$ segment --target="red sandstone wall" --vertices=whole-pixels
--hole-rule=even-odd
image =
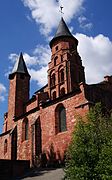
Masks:
[[[43,151],[49,151],[50,146],[53,144],[54,150],[56,152],[61,154],[61,156],[64,152],[66,148],[70,142],[71,138],[71,135],[77,120],[76,117],[77,113],[78,113],[83,116],[88,112],[88,106],[82,107],[84,108],[79,108],[75,109],[75,106],[80,103],[84,101],[82,94],[81,94],[73,97],[71,97],[67,99],[60,102],[61,103],[63,104],[66,109],[66,113],[67,127],[67,131],[56,134],[55,133],[55,110],[57,106],[59,103],[58,103],[43,109],[40,111],[42,112],[40,116],[41,121],[42,133],[42,147]]]
[[[0,159],[11,159],[11,138],[10,134],[6,134],[8,135],[4,135],[0,137]],[[4,155],[4,145],[6,138],[7,140],[7,151]]]
[[[18,150],[17,155],[18,153],[17,159],[30,160],[32,159],[32,128],[31,130],[32,124],[34,124],[36,120],[40,117],[42,133],[42,151],[46,153],[48,155],[50,150],[49,150],[52,145],[54,149],[54,152],[57,152],[57,158],[59,158],[58,154],[60,154],[62,156],[67,147],[70,142],[71,138],[71,134],[74,128],[74,126],[76,122],[76,114],[78,113],[83,116],[87,113],[89,108],[88,105],[84,106],[83,108],[79,108],[75,109],[75,106],[79,105],[79,103],[84,102],[85,99],[84,98],[82,93],[78,94],[80,95],[77,95],[70,97],[67,99],[63,100],[58,103],[56,103],[45,108],[40,107],[40,111],[38,111],[32,114],[28,115],[29,127],[29,139],[25,141],[22,141],[22,123],[23,119],[19,120],[18,123]],[[55,133],[55,110],[58,104],[59,104],[62,103],[66,109],[67,130],[67,131],[56,134]]]

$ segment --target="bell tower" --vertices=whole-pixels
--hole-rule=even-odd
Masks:
[[[58,28],[54,37],[50,42],[50,46],[52,53],[51,60],[48,65],[49,65],[48,74],[48,83],[49,95],[51,99],[54,99],[63,95],[71,92],[75,90],[80,82],[85,82],[85,77],[84,68],[82,65],[82,61],[77,51],[78,41],[71,33],[68,28],[63,18],[61,18]]]
[[[9,74],[9,78],[10,82],[9,87],[8,107],[8,129],[11,128],[12,128],[12,126],[14,118],[16,118],[20,116],[24,113],[24,104],[29,98],[29,86],[30,76],[27,69],[26,65],[24,61],[22,53],[21,52],[20,56],[17,61],[13,69],[11,74]]]

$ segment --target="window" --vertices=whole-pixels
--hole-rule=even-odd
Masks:
[[[60,95],[63,96],[65,93],[65,88],[63,87],[60,91]]]
[[[55,118],[55,123],[56,133],[61,132],[63,132],[67,130],[66,125],[66,111],[63,105],[59,105],[56,109],[55,114],[56,112],[55,116],[56,120]]]
[[[56,46],[55,50],[56,48],[56,52],[58,50],[58,46]]]
[[[55,75],[54,72],[51,76],[51,86],[55,86]]]
[[[66,112],[64,107],[60,107],[59,112],[59,132],[67,131],[66,130]]]
[[[54,91],[53,94],[52,98],[54,99],[52,100],[56,99],[56,91]]]
[[[29,120],[25,119],[22,124],[22,141],[28,140],[28,121]]]
[[[8,153],[7,152],[7,146],[8,142],[7,144],[7,139],[5,139],[4,146],[4,154]]]
[[[26,121],[25,124],[25,140],[28,140],[28,121]]]
[[[61,55],[61,62],[63,62],[63,55]]]
[[[61,69],[59,73],[59,82],[64,82],[64,69]]]
[[[54,66],[56,66],[58,57],[57,55],[54,59]]]

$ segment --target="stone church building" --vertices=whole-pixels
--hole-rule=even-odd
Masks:
[[[112,76],[105,76],[103,81],[97,84],[92,84],[90,85],[86,84],[85,79],[84,67],[82,65],[82,61],[80,56],[77,50],[78,41],[70,32],[63,18],[61,18],[60,22],[55,35],[50,42],[51,54],[51,59],[48,65],[48,83],[43,87],[35,92],[30,99],[29,96],[30,75],[27,69],[22,53],[21,54],[14,67],[11,74],[9,74],[9,86],[8,107],[8,111],[4,115],[4,119],[3,132],[0,136],[0,159],[25,160],[30,160],[31,164],[35,163],[37,157],[45,158],[49,161],[59,162],[63,161],[64,154],[70,142],[72,133],[76,122],[76,114],[83,116],[89,111],[90,107],[96,103],[96,102],[100,102],[105,105],[108,110],[112,110]],[[91,68],[91,74],[92,72],[92,66]]]

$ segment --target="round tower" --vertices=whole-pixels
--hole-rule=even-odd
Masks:
[[[58,28],[55,35],[51,41],[50,42],[50,47],[52,52],[51,61],[49,64],[48,75],[48,81],[49,95],[51,99],[54,99],[68,93],[73,91],[77,88],[79,83],[81,82],[85,82],[84,66],[83,68],[82,63],[82,62],[80,57],[77,51],[78,41],[71,33],[66,24],[63,18],[61,18]]]

